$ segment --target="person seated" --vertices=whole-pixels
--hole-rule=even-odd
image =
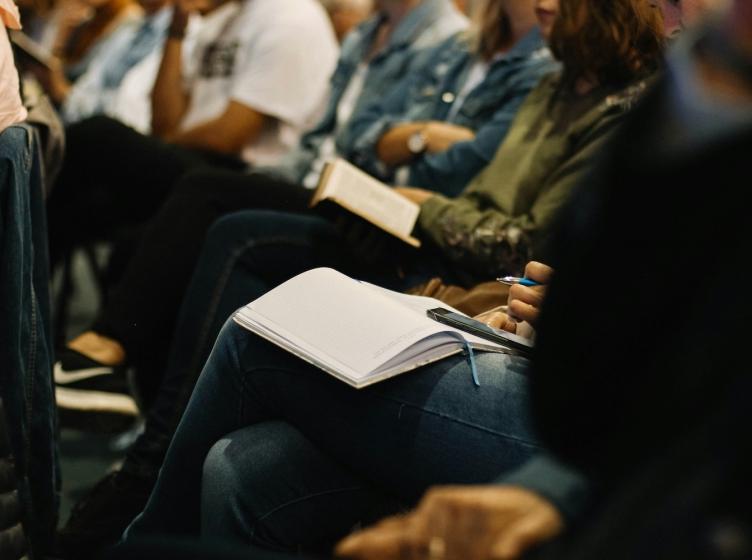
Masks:
[[[129,71],[148,55],[159,48],[165,39],[171,12],[169,0],[139,0],[143,15],[139,20],[131,25],[121,27],[113,33],[112,38],[93,57],[85,72],[73,82],[67,79],[61,65],[54,65],[44,79],[45,88],[51,98],[61,109],[61,114],[66,124],[97,114],[110,114],[119,86]]]
[[[378,13],[353,31],[343,46],[340,60],[333,78],[326,111],[318,125],[306,135],[295,151],[300,154],[299,159],[315,160],[318,154],[318,145],[337,133],[346,108],[338,106],[359,64],[366,61],[368,70],[358,102],[365,105],[385,94],[420,61],[419,54],[466,27],[467,21],[448,0],[402,1],[379,2]],[[207,186],[207,192],[220,191],[216,198],[195,200],[196,191],[184,192],[172,200],[177,200],[177,214],[171,208],[169,216],[178,216],[178,220],[154,219],[154,228],[163,224],[180,232],[177,243],[171,241],[159,243],[159,261],[154,267],[152,251],[139,252],[148,256],[148,266],[138,259],[133,260],[131,280],[147,281],[148,289],[137,289],[138,296],[134,299],[129,296],[127,306],[111,312],[118,314],[147,298],[146,293],[158,293],[161,300],[158,306],[138,307],[149,312],[168,310],[168,321],[174,321],[186,285],[200,249],[203,233],[216,216],[216,200],[224,194],[223,186],[235,177],[244,188],[244,175],[237,173]],[[160,459],[137,469],[136,483],[121,495],[122,483],[109,476],[93,490],[93,499],[85,498],[74,512],[61,535],[67,546],[78,551],[114,541],[143,506],[156,474],[153,470],[161,461],[161,438],[158,444]],[[117,378],[119,384],[96,384],[100,392],[117,385],[115,394],[101,407],[82,407],[81,398],[66,399],[65,391],[58,391],[58,407],[76,412],[116,415],[128,414],[130,419],[137,409],[130,394],[122,408],[118,396],[125,393],[123,368],[118,368],[113,375],[102,375],[101,378]],[[141,355],[133,349],[140,347],[126,344],[129,364],[139,364],[143,356],[159,366],[168,349],[159,337],[152,338],[139,332],[138,344],[149,345],[149,350]],[[68,364],[62,354],[56,369],[56,380],[62,385],[76,376],[66,377],[65,372],[89,367],[79,361]],[[75,349],[100,362],[115,364],[124,358],[104,352],[92,352],[82,344],[75,344]],[[138,321],[139,325],[155,328],[169,338],[173,323]],[[149,229],[142,247],[152,247],[151,239],[161,239],[167,235],[163,230]],[[301,193],[299,207],[305,209],[311,192],[297,188]],[[69,225],[61,213],[57,230],[63,236]],[[172,260],[170,270],[175,276],[165,276],[164,260],[169,256]],[[276,181],[269,181],[268,197],[275,197]],[[280,196],[278,204],[293,205],[289,196]],[[97,202],[121,204],[122,200],[98,198]],[[244,197],[249,189],[239,188],[234,193]],[[86,389],[86,383],[79,383],[66,388]],[[164,166],[166,159],[160,159],[152,167]],[[128,204],[143,202],[129,196]],[[111,295],[110,302],[118,301],[116,291]],[[58,214],[51,211],[50,220],[55,221]],[[200,220],[185,211],[198,212]],[[160,379],[155,370],[154,379]]]
[[[30,545],[29,556],[44,557],[50,550],[57,519],[59,484],[56,439],[57,426],[51,377],[52,357],[51,349],[49,285],[43,199],[44,193],[39,147],[35,130],[26,122],[28,115],[22,101],[17,70],[7,30],[21,28],[19,12],[12,0],[0,0],[0,254],[3,258],[0,273],[0,411],[3,416],[3,427],[7,426],[9,448],[2,464],[3,494],[0,503],[0,517],[3,521],[0,555],[20,553],[16,546],[26,533]],[[23,521],[23,529],[16,523]]]
[[[315,116],[326,91],[327,72],[334,66],[337,48],[326,14],[316,0],[306,0],[294,10],[270,9],[269,0],[199,2],[187,0],[176,4],[160,68],[152,95],[153,133],[162,139],[148,138],[109,118],[86,119],[67,128],[68,152],[49,205],[53,264],[75,243],[110,234],[117,225],[146,219],[159,205],[177,177],[191,166],[213,163],[242,169],[247,162],[272,163],[295,141],[301,129]],[[190,14],[203,9],[210,11],[198,35],[193,53],[183,53],[183,41]],[[146,197],[134,196],[134,188],[143,187]],[[120,165],[126,153],[129,165]],[[112,206],[101,207],[103,198]]]
[[[728,292],[728,271],[744,276],[750,268],[743,249],[751,238],[745,210],[749,192],[738,189],[738,170],[745,168],[752,139],[752,12],[744,0],[734,0],[722,22],[711,31],[703,32],[675,50],[665,79],[637,110],[594,175],[567,207],[555,237],[556,273],[548,289],[538,325],[536,353],[530,369],[532,409],[538,433],[561,462],[590,481],[588,497],[574,507],[569,483],[551,486],[545,480],[557,480],[557,469],[526,468],[501,478],[498,486],[438,488],[428,493],[414,512],[347,539],[337,550],[343,558],[362,559],[424,558],[430,548],[434,558],[514,558],[558,534],[560,539],[529,557],[541,560],[655,558],[743,558],[749,549],[748,513],[739,481],[737,465],[728,461],[747,446],[729,435],[729,418],[741,418],[739,391],[749,387],[743,343],[750,314],[749,301]],[[703,261],[702,287],[687,279],[696,274],[698,257]],[[688,197],[687,192],[704,192],[708,196]],[[672,289],[655,291],[655,286],[670,284]],[[697,228],[698,223],[714,224],[712,228]]]
[[[121,28],[134,26],[141,16],[141,9],[137,3],[132,0],[63,0],[54,6],[59,15],[54,27],[55,34],[50,47],[54,62],[67,81],[74,82],[86,72],[90,63],[102,49],[107,49],[111,40]],[[51,87],[47,91],[52,91],[52,84],[44,80],[51,75],[44,73],[39,73],[42,83]]]
[[[516,467],[539,450],[525,417],[525,359],[479,354],[480,387],[475,387],[464,357],[451,358],[358,392],[228,322],[218,340],[174,436],[149,503],[127,532],[127,539],[162,533],[220,535],[275,548],[321,550],[358,523],[415,502],[433,477],[446,482],[490,481],[499,472]],[[663,40],[660,14],[641,3],[622,0],[615,9],[590,0],[561,0],[565,8],[557,20],[557,2],[538,2],[543,30],[564,65],[561,75],[543,81],[524,104],[489,170],[479,176],[499,189],[487,192],[511,197],[524,184],[530,193],[545,192],[563,200],[590,165],[606,137],[614,130],[638,95],[642,81],[661,65]],[[341,238],[331,224],[318,218],[266,212],[244,213],[221,220],[210,234],[188,295],[173,349],[175,378],[166,378],[162,389],[172,397],[185,389],[185,362],[218,315],[226,319],[228,306],[239,306],[296,273],[317,266],[348,265]],[[577,48],[583,28],[589,30],[589,45],[596,42],[603,57],[595,62]],[[239,261],[238,245],[228,244],[226,234],[238,232],[243,224],[247,251]],[[617,41],[610,31],[613,23],[631,21],[630,35]],[[229,448],[219,439],[235,430],[244,443]],[[530,146],[539,146],[537,165],[511,168],[501,163],[536,161]],[[225,494],[234,504],[228,507],[215,489],[242,486],[244,490]],[[355,276],[371,280],[387,274],[361,267]],[[488,264],[478,270],[499,272],[499,259],[485,253]],[[463,211],[471,205],[471,195],[456,203]],[[411,281],[408,277],[391,279],[392,288]],[[551,130],[564,129],[573,135],[567,140]],[[620,46],[634,45],[626,57]],[[210,505],[201,509],[202,494]],[[458,269],[470,260],[456,261]]]
[[[266,207],[295,210],[306,210],[311,192],[294,183],[289,183],[265,175],[207,171],[189,175],[179,183],[149,224],[137,251],[131,258],[123,279],[110,295],[92,330],[73,340],[68,346],[80,354],[62,353],[56,377],[62,388],[59,404],[66,409],[81,409],[70,392],[80,390],[84,401],[86,393],[98,388],[90,385],[76,388],[76,369],[88,369],[93,366],[78,355],[100,362],[96,367],[129,364],[144,367],[142,357],[149,361],[149,371],[139,377],[155,376],[154,385],[158,384],[154,364],[167,352],[161,340],[170,335],[184,291],[196,262],[206,230],[217,217],[232,210],[250,207]],[[419,65],[417,59],[423,49],[411,46],[441,39],[464,25],[465,19],[446,1],[425,3],[407,2],[385,4],[381,12],[355,32],[344,47],[338,70],[334,77],[327,115],[274,173],[318,174],[334,141],[346,143],[346,132],[339,132],[347,122],[349,111],[359,112],[356,106],[372,104],[375,98],[393,89],[404,74],[412,74]],[[463,125],[483,128],[484,138],[478,143],[490,143],[488,136],[501,137],[507,125],[500,119],[486,125],[483,121],[508,97],[512,98],[505,106],[521,102],[522,93],[498,86],[508,76],[515,76],[529,88],[552,64],[550,57],[536,55],[536,47],[542,48],[541,39],[532,30],[534,16],[529,0],[514,20],[524,29],[520,35],[530,35],[529,42],[513,52],[511,62],[499,61],[484,84],[477,88],[477,101],[474,112],[463,113]],[[458,69],[475,56],[466,41],[457,39],[438,51]],[[448,87],[458,87],[459,71],[450,76],[424,74],[424,83],[443,82]],[[487,17],[499,22],[502,16],[497,9]],[[431,115],[434,110],[424,101],[422,111]],[[300,163],[314,159],[304,170]],[[493,150],[482,144],[489,157]],[[355,75],[358,64],[361,79]],[[102,384],[110,385],[103,375]]]

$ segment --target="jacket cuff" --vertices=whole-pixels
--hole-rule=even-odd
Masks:
[[[383,117],[375,122],[362,133],[358,137],[353,144],[353,159],[357,165],[370,171],[381,177],[387,176],[389,172],[389,168],[378,159],[377,152],[377,145],[381,138],[386,132],[397,124],[396,120],[390,117]]]
[[[443,212],[451,203],[451,199],[439,194],[436,194],[425,201],[421,206],[418,218],[418,225],[422,231],[430,235],[431,238],[436,239],[435,233],[436,223],[439,217]]]
[[[541,454],[534,457],[517,469],[498,478],[495,484],[518,486],[538,494],[551,502],[562,514],[569,523],[578,518],[586,506],[591,494],[591,483],[584,475],[573,468],[562,463],[550,455]]]

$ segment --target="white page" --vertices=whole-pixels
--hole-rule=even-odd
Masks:
[[[240,310],[239,314],[244,321],[264,325],[279,336],[307,351],[333,362],[339,362],[362,377],[373,371],[416,342],[432,334],[453,329],[435,322],[371,288],[331,269],[315,269],[291,279]]]
[[[386,227],[405,236],[409,236],[417,219],[420,209],[418,205],[413,203],[396,193],[379,181],[343,160],[337,160],[334,164],[329,178],[325,196],[331,196],[345,202],[355,211],[371,216],[380,222]]]

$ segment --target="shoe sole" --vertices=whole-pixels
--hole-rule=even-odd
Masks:
[[[98,433],[117,433],[126,430],[132,426],[138,415],[138,409],[135,402],[130,396],[103,392],[78,390],[57,386],[55,392],[60,422],[63,427]]]

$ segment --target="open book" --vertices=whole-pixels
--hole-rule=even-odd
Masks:
[[[352,279],[332,269],[320,268],[298,275],[239,310],[233,318],[238,324],[356,388],[361,388],[419,367],[462,351],[467,342],[476,350],[510,353],[507,348],[429,319],[425,311],[438,307],[451,308],[433,298],[405,295]]]
[[[411,235],[421,208],[413,202],[398,194],[390,187],[367,174],[343,159],[339,158],[326,164],[318,186],[311,200],[311,207],[325,200],[329,200],[378,227],[388,233],[415,247],[420,247],[420,241]]]

